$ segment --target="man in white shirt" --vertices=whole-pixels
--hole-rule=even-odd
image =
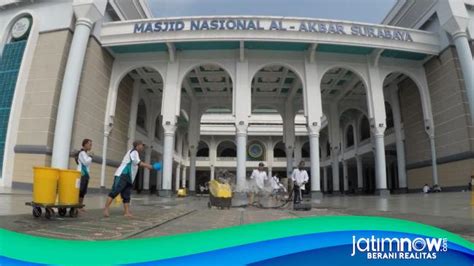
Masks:
[[[119,194],[121,195],[123,201],[124,209],[124,217],[130,217],[132,216],[129,210],[129,206],[131,194],[133,183],[137,174],[139,167],[143,167],[152,170],[153,166],[140,160],[139,153],[144,150],[144,145],[142,141],[138,140],[133,142],[133,148],[126,153],[123,159],[121,164],[115,173],[114,183],[111,191],[108,196],[104,210],[104,216],[109,218],[109,208],[114,198]]]
[[[257,169],[253,170],[253,171],[250,178],[250,191],[249,204],[253,204],[254,202],[254,197],[255,193],[259,194],[260,193],[264,190],[265,183],[268,179],[267,174],[264,170],[264,163],[260,162]]]
[[[293,194],[294,204],[298,203],[302,201],[301,190],[305,190],[305,184],[308,182],[309,178],[306,170],[303,169],[304,165],[304,161],[301,161],[298,166],[298,168],[293,171],[291,178],[293,182]]]
[[[270,182],[272,190],[272,197],[277,198],[282,194],[280,193],[286,193],[287,191],[283,184],[281,184],[277,175],[276,174],[270,178]]]
[[[432,191],[429,190],[431,190],[429,186],[427,185],[429,184],[425,184],[423,187],[423,191],[424,193],[428,193]]]
[[[82,147],[80,151],[76,154],[75,159],[77,166],[77,171],[81,172],[80,184],[79,197],[79,204],[82,205],[84,200],[84,198],[87,193],[90,176],[90,166],[92,162],[91,150],[92,146],[92,139],[84,139],[82,142]],[[85,211],[82,207],[78,210]]]

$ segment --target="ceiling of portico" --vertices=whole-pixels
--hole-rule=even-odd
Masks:
[[[232,81],[229,74],[225,70],[218,66],[210,64],[201,65],[194,68],[187,74],[183,81],[182,86],[183,90],[192,95],[198,98],[221,97],[228,99],[231,101],[232,97],[233,86]]]
[[[158,72],[151,68],[147,67],[139,67],[129,72],[128,74],[134,81],[138,83],[138,87],[150,98],[157,99],[161,98],[163,91],[163,80],[161,76]]]
[[[277,65],[265,67],[258,71],[253,78],[251,83],[252,93],[252,97],[272,97],[272,99],[281,98],[286,98],[289,96],[301,97],[302,93],[302,85],[300,80],[298,76],[292,71],[286,67]]]
[[[297,108],[302,107],[302,85],[300,79],[293,71],[286,67],[277,65],[264,67],[256,73],[252,80],[251,88],[252,88],[253,107],[252,111],[256,114],[272,114],[279,115],[274,105],[266,105],[261,103],[262,98],[270,104],[273,99],[278,104],[278,99],[285,100],[291,97],[297,102],[301,102]],[[215,96],[220,105],[208,109],[206,113],[231,113],[232,89],[233,91],[232,81],[228,73],[223,69],[216,65],[202,65],[194,68],[188,73],[183,81],[182,88],[182,95],[185,97],[191,95],[199,99],[204,99],[208,100]],[[323,100],[331,100],[336,97],[343,96],[347,98],[365,97],[365,90],[363,85],[359,78],[350,71],[342,68],[334,68],[329,71],[323,76],[321,84],[321,89]],[[160,74],[154,70],[148,67],[140,67],[129,72],[129,76],[139,84],[140,89],[144,91],[149,97],[160,99],[163,92],[163,80]],[[387,83],[400,76],[393,74],[386,78]],[[227,101],[222,101],[222,99],[227,99]]]
[[[325,73],[321,81],[321,93],[323,100],[329,100],[346,98],[353,98],[357,99],[365,97],[366,93],[363,83],[359,77],[349,70],[344,68],[334,68]]]
[[[356,109],[348,109],[342,113],[339,119],[340,119],[341,126],[342,125],[344,125],[358,119],[362,114],[361,111],[360,111]]]
[[[273,115],[281,117],[276,104],[271,104],[274,99],[276,103],[282,103],[290,97],[294,99],[297,110],[302,110],[303,106],[302,99],[302,85],[298,76],[289,68],[280,65],[266,66],[256,73],[252,80],[251,86],[252,90],[252,114],[257,115]],[[216,103],[205,112],[209,114],[232,114],[232,81],[228,73],[218,65],[202,65],[194,68],[186,75],[182,85],[182,98],[190,100],[193,96],[198,100],[203,100]],[[358,76],[346,68],[334,68],[325,73],[321,81],[321,91],[324,102],[337,100],[342,104],[350,104],[359,101],[365,101],[366,95],[364,85]],[[129,72],[129,76],[138,83],[139,87],[146,96],[161,101],[163,90],[163,80],[160,74],[150,67],[140,67]],[[399,73],[391,73],[384,81],[385,88],[408,77]]]

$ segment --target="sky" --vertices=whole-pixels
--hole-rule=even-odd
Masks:
[[[155,17],[205,16],[220,15],[256,15],[275,16],[304,17],[354,21],[372,23],[381,23],[385,16],[396,2],[396,0],[148,0],[151,9]]]

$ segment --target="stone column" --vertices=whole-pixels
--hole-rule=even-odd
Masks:
[[[319,147],[319,133],[320,127],[316,125],[308,125],[309,136],[310,150],[311,174],[311,188],[312,198],[321,198],[322,194],[320,186],[320,170]]]
[[[293,170],[294,164],[293,158],[294,144],[288,144],[290,145],[286,146],[286,167],[287,177],[290,178]]]
[[[182,183],[181,187],[186,188],[186,177],[187,179],[186,173],[187,167],[185,166],[183,166],[182,169],[181,179]]]
[[[162,118],[162,124],[164,133],[163,142],[163,159],[162,182],[162,188],[159,192],[160,196],[171,197],[173,162],[174,146],[177,118],[180,111],[180,92],[181,90],[178,84],[179,68],[179,60],[168,62],[164,85],[161,109]]]
[[[149,190],[150,178],[150,170],[146,169],[144,169],[143,182],[143,190]],[[150,163],[151,159],[152,149],[151,143],[145,150],[145,162]]]
[[[70,153],[70,149],[75,110],[81,75],[89,38],[92,29],[95,22],[102,18],[105,8],[98,7],[95,2],[88,4],[77,5],[73,4],[73,7],[76,18],[76,22],[63,78],[57,114],[51,165],[52,167],[66,169],[68,168]]]
[[[343,173],[344,189],[344,193],[347,193],[349,189],[348,178],[348,169],[347,160],[343,160],[342,162],[343,168]]]
[[[176,167],[175,178],[175,189],[177,192],[180,187],[180,181],[181,165],[179,162]]]
[[[139,99],[140,99],[139,93],[140,87],[140,83],[139,81],[135,81],[133,87],[133,91],[130,109],[129,129],[128,130],[128,142],[127,149],[130,148],[135,140],[136,126],[137,115]]]
[[[328,191],[328,174],[327,167],[323,167],[323,175],[324,181],[323,179],[324,190],[326,194]]]
[[[463,75],[468,98],[471,117],[474,121],[474,66],[472,54],[469,44],[469,38],[467,33],[468,27],[472,20],[472,18],[469,14],[464,1],[450,0],[445,0],[443,1],[439,1],[437,5],[437,13],[441,27],[451,35],[457,52],[459,61]]]
[[[371,127],[374,138],[376,173],[376,189],[378,194],[382,196],[387,196],[391,194],[387,188],[386,164],[384,138],[384,134],[386,127],[385,101],[383,93],[383,81],[379,72],[379,69],[375,62],[368,61],[369,78],[368,99],[370,99],[368,107],[369,107],[369,113],[371,117]]]
[[[214,165],[211,165],[210,168],[210,180],[214,180],[215,178],[215,169]]]
[[[376,175],[376,186],[377,192],[381,195],[385,195],[389,194],[387,187],[386,164],[385,156],[384,137],[384,131],[378,132],[374,134],[375,140],[375,153]]]
[[[236,125],[237,132],[236,136],[237,148],[237,187],[240,191],[242,189],[246,181],[246,157],[247,135],[247,126],[245,125]]]
[[[197,100],[193,100],[191,104],[191,113],[190,118],[188,139],[189,147],[189,189],[191,195],[195,192],[196,184],[196,156],[200,138],[200,124],[201,114],[199,105]]]
[[[434,135],[430,135],[429,137],[430,141],[431,152],[432,168],[432,175],[433,185],[439,185],[437,166],[437,159],[435,142]]]
[[[163,157],[163,162],[162,187],[162,191],[160,191],[160,195],[165,196],[170,196],[171,192],[173,159],[174,143],[174,139],[176,127],[173,125],[164,125],[164,134]]]
[[[190,150],[190,159],[189,176],[190,174],[189,183],[189,189],[192,193],[193,192],[195,191],[196,183],[196,158],[197,148],[195,147],[191,147]]]
[[[332,104],[330,108],[329,125],[330,148],[331,150],[331,161],[333,185],[333,193],[335,194],[340,193],[339,182],[339,161],[338,157],[340,149],[340,136],[339,138],[340,132],[339,121],[337,104]]]
[[[400,105],[399,101],[398,92],[398,87],[390,88],[391,98],[391,103],[394,122],[395,137],[396,141],[397,161],[398,177],[399,189],[402,191],[407,191],[407,182],[406,169],[405,152],[403,134],[403,129],[401,119]]]
[[[251,81],[249,77],[249,62],[242,57],[236,64],[236,77],[235,88],[233,91],[233,106],[235,118],[237,158],[237,167],[236,171],[237,177],[236,191],[240,192],[244,191],[246,179],[246,157],[247,138],[248,122],[251,115]],[[242,199],[245,197],[241,194],[237,196]]]
[[[361,156],[359,154],[357,157],[356,155],[357,173],[357,184],[358,192],[362,192],[363,190],[363,161]]]

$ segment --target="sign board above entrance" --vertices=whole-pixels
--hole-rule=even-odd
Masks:
[[[312,33],[342,35],[350,35],[371,38],[380,38],[390,40],[409,42],[413,42],[413,38],[408,31],[397,28],[373,25],[365,24],[345,23],[333,22],[322,20],[303,20],[299,21],[295,20],[258,19],[226,18],[218,19],[203,19],[144,21],[138,22],[133,25],[133,33],[155,33],[166,32],[189,31],[290,31]]]
[[[122,21],[118,22],[110,22],[102,24],[100,39],[104,47],[170,43],[174,44],[188,42],[192,43],[203,42],[221,44],[225,42],[243,42],[243,47],[248,42],[273,43],[285,43],[338,45],[345,47],[360,47],[409,52],[410,53],[438,55],[441,49],[439,35],[434,32],[385,25],[321,19],[288,17],[238,16],[211,16],[209,17],[180,17]]]

